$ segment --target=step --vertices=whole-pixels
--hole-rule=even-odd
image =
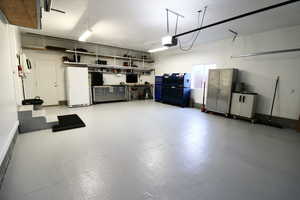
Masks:
[[[18,111],[21,111],[19,112],[24,111],[33,111],[34,110],[33,105],[21,105],[23,106],[18,106]]]
[[[46,115],[46,111],[43,109],[39,110],[34,110],[32,111],[32,115],[33,119],[35,117],[45,117]]]
[[[54,116],[52,116],[46,115],[46,122],[49,123],[53,123],[58,122],[58,120],[57,116],[52,115]]]

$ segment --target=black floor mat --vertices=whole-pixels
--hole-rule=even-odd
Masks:
[[[57,117],[59,121],[58,125],[53,126],[52,131],[55,132],[67,130],[72,129],[84,127],[86,126],[84,122],[82,121],[78,115],[74,114],[70,115],[59,116]]]

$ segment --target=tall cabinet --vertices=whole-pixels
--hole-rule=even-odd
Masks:
[[[65,72],[66,80],[67,99],[68,107],[85,106],[90,105],[89,83],[88,76],[88,68],[74,67],[67,67]]]
[[[233,88],[235,83],[237,79],[238,70],[236,69],[210,69],[209,72],[208,83],[207,98],[206,107],[208,111],[210,111],[227,115],[230,113],[231,100]]]
[[[163,84],[161,98],[162,102],[183,107],[187,107],[189,104],[191,88],[191,74],[187,73],[182,74],[180,73],[174,73],[170,75],[164,75],[163,78]]]

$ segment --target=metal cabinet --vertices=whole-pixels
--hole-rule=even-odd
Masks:
[[[255,111],[256,105],[257,94],[234,93],[233,92],[232,98],[231,113],[233,116],[237,116],[246,118],[253,119],[255,115]]]
[[[191,89],[191,74],[187,73],[182,74],[180,73],[174,73],[170,75],[164,75],[163,78],[161,101],[164,103],[175,105],[183,107],[188,107],[189,105]]]
[[[126,101],[127,99],[127,95],[126,86],[122,86],[113,85],[109,86],[94,86],[93,89],[93,102],[96,103],[104,102],[119,101]]]
[[[136,100],[140,100],[153,99],[153,86],[151,85],[146,84],[144,85],[128,85],[127,88],[128,97],[128,101]]]
[[[226,114],[226,115],[230,113],[230,109],[232,92],[235,81],[236,82],[238,70],[236,69],[210,69],[209,72],[208,83],[207,98],[206,107],[208,111],[211,111],[219,113]]]

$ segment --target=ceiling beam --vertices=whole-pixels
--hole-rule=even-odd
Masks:
[[[176,38],[189,34],[199,31],[215,26],[229,22],[239,19],[243,18],[256,14],[264,12],[270,10],[280,7],[288,5],[294,3],[299,2],[300,0],[289,0],[291,1],[286,1],[281,3],[266,7],[253,11],[243,14],[233,17],[223,20],[198,28],[194,29],[189,31],[174,35],[173,38]]]

